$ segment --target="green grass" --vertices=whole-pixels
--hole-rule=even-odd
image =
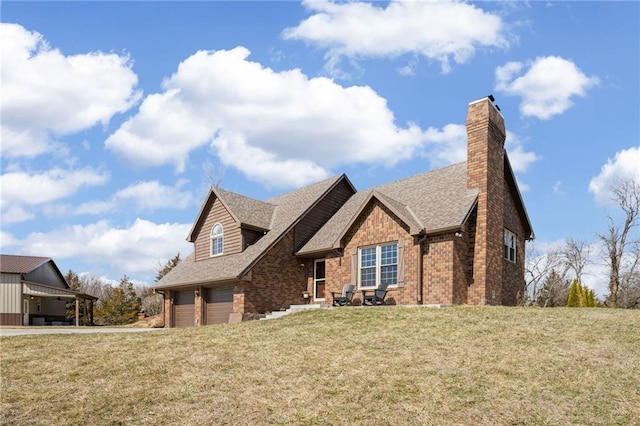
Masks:
[[[9,424],[75,425],[80,424],[227,425],[358,425],[490,424],[495,425],[631,425],[640,423],[640,311],[593,309],[478,308],[464,307],[440,309],[386,307],[378,308],[341,308],[298,313],[278,320],[143,333],[0,337],[2,369],[0,423]]]

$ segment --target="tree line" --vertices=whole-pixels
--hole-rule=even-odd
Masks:
[[[149,317],[163,313],[163,299],[162,295],[155,293],[152,287],[141,285],[135,285],[125,274],[116,287],[106,280],[89,274],[78,274],[70,269],[64,277],[72,290],[87,294],[98,298],[94,305],[93,323],[97,325],[122,325],[136,322],[141,311]],[[164,264],[159,267],[155,280],[157,282],[182,260],[179,253]],[[67,317],[71,318],[75,317],[75,300],[67,304]]]
[[[607,215],[607,231],[595,234],[596,242],[581,241],[569,238],[558,248],[542,253],[538,251],[533,243],[529,243],[525,271],[526,293],[522,299],[523,304],[547,307],[560,306],[599,306],[640,309],[640,233],[638,229],[640,225],[640,183],[632,179],[626,179],[618,182],[612,186],[612,201],[616,207],[618,215]],[[583,282],[585,270],[597,263],[606,267],[608,274],[608,293],[603,301],[596,301],[592,289],[588,289]]]

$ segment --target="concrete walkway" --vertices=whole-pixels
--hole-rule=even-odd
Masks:
[[[36,327],[4,328],[0,326],[0,336],[20,336],[31,335],[54,334],[84,334],[107,333],[122,333],[145,332],[163,330],[162,328],[137,328],[115,327],[103,327],[99,326],[91,327],[75,327],[71,326],[63,327],[38,326]]]

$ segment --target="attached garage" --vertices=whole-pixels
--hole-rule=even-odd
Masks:
[[[233,290],[232,286],[227,288],[219,288],[207,289],[205,301],[206,301],[206,312],[204,324],[212,324],[229,323],[229,316],[233,311]]]
[[[195,325],[195,295],[193,290],[189,290],[187,291],[178,291],[174,293],[173,315],[174,321],[173,327],[190,327]]]

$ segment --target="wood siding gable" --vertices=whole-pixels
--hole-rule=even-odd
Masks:
[[[347,179],[343,179],[316,205],[304,216],[296,226],[294,230],[294,251],[298,251],[344,204],[356,191]]]
[[[223,255],[238,253],[242,252],[242,236],[240,226],[236,221],[232,214],[226,207],[219,198],[214,196],[210,202],[205,217],[194,233],[194,249],[196,261],[210,258],[210,237],[212,228],[216,223],[220,223],[223,227],[224,242],[223,249]]]

